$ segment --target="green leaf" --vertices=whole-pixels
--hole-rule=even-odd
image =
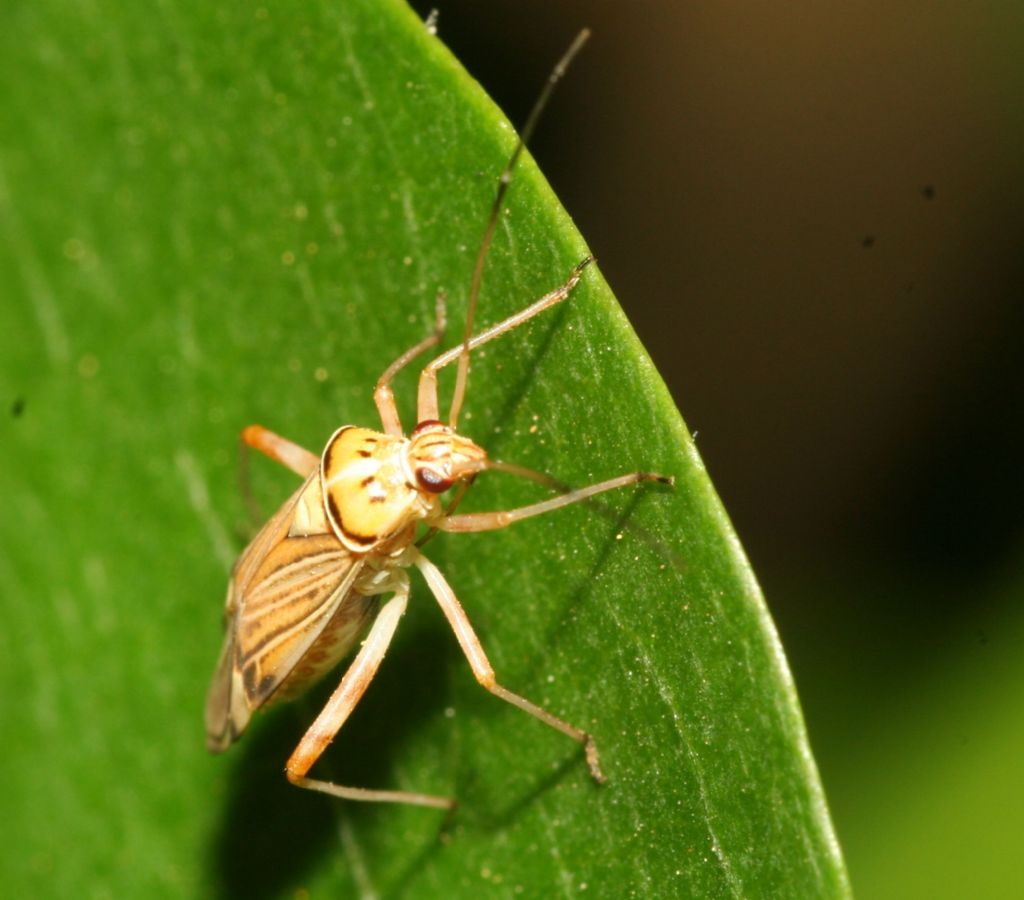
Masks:
[[[610,783],[593,785],[574,744],[490,696],[476,684],[424,583],[414,577],[414,602],[377,680],[324,759],[324,772],[341,782],[454,794],[461,805],[450,822],[432,810],[335,802],[288,786],[280,770],[324,694],[262,714],[226,757],[203,750],[202,703],[220,641],[221,592],[248,528],[236,476],[236,433],[258,421],[316,451],[339,423],[376,423],[371,386],[386,364],[429,331],[436,291],[446,289],[457,342],[472,265],[498,174],[513,145],[513,130],[437,39],[398,0],[276,5],[60,3],[9,4],[0,31],[0,277],[4,327],[0,336],[0,542],[7,625],[0,632],[3,752],[0,862],[9,896],[177,896],[391,895],[844,896],[849,890],[785,662],[753,576],[674,405],[594,266],[565,305],[475,355],[462,428],[494,454],[580,485],[637,468],[676,476],[674,491],[649,485],[610,496],[601,510],[574,507],[493,534],[439,536],[427,548],[457,590],[503,682],[596,735]],[[562,282],[587,249],[528,157],[518,169],[484,278],[480,325],[496,321]],[[480,479],[464,509],[505,508],[543,495],[536,486],[496,473]],[[254,461],[255,494],[269,514],[295,481],[268,461]],[[413,417],[414,372],[396,382],[406,424]]]

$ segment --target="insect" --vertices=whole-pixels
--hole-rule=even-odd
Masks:
[[[438,532],[474,532],[494,530],[616,488],[645,481],[671,482],[670,478],[638,471],[511,510],[458,515],[455,509],[472,480],[483,471],[500,470],[552,484],[546,476],[489,458],[484,449],[456,430],[466,390],[470,353],[568,298],[592,258],[581,260],[564,283],[517,313],[474,336],[472,324],[484,264],[505,191],[518,158],[553,87],[589,34],[582,32],[553,71],[504,170],[476,260],[463,341],[422,368],[417,395],[417,424],[407,438],[403,430],[391,385],[394,375],[442,340],[445,308],[440,294],[434,332],[397,358],[377,380],[374,395],[383,431],[349,425],[338,427],[319,456],[257,424],[242,430],[243,447],[256,449],[295,472],[304,482],[243,550],[230,576],[225,613],[226,637],[206,702],[205,721],[209,750],[223,752],[243,733],[254,710],[295,697],[338,665],[370,625],[365,638],[339,684],[286,763],[286,777],[295,785],[351,800],[398,802],[452,809],[454,800],[436,795],[345,786],[307,775],[361,698],[383,659],[410,595],[407,567],[418,567],[448,620],[477,680],[487,690],[583,745],[592,777],[604,781],[592,736],[501,685],[460,602],[439,569],[421,551],[424,541]],[[455,362],[459,368],[447,422],[440,421],[437,372]],[[441,496],[453,488],[454,493],[447,505]]]

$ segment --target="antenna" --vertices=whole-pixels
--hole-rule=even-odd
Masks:
[[[584,28],[578,34],[550,74],[521,131],[513,152],[499,178],[495,197],[476,259],[471,281],[469,300],[455,387],[449,415],[449,424],[454,430],[464,400],[468,378],[470,354],[470,342],[484,266],[491,245],[499,214],[519,157],[531,137],[555,87],[565,73],[568,67],[590,36],[590,29]]]

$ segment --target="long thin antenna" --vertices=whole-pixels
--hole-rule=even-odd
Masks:
[[[518,159],[530,138],[555,86],[562,77],[570,64],[590,36],[589,29],[583,28],[550,74],[522,129],[512,154],[499,178],[497,191],[476,259],[471,282],[470,293],[461,353],[458,362],[457,377],[449,417],[449,425],[455,429],[465,396],[468,378],[470,354],[470,342],[484,266],[491,245],[499,214]]]

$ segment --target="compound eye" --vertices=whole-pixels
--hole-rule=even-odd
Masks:
[[[443,493],[449,489],[453,484],[452,480],[444,477],[431,468],[425,467],[421,467],[416,470],[416,478],[421,488],[429,492],[438,494]]]

